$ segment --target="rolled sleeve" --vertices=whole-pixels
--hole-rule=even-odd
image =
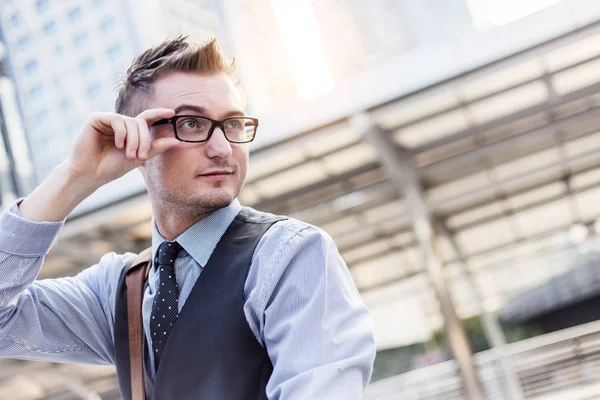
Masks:
[[[108,364],[114,363],[113,333],[114,329],[114,294],[122,271],[132,260],[132,254],[119,255],[109,252],[96,264],[73,277],[35,280],[42,266],[45,256],[63,226],[63,222],[33,222],[19,216],[18,202],[0,215],[0,358],[10,358],[57,362]]]
[[[17,201],[7,210],[0,215],[0,252],[25,256],[41,256],[46,254],[56,239],[65,221],[53,222],[36,222],[25,219],[21,217],[18,207],[19,201]]]

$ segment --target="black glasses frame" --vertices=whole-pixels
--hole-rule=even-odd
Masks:
[[[177,115],[171,118],[166,118],[155,122],[150,126],[155,126],[171,124],[176,138],[182,142],[197,143],[208,141],[211,137],[216,127],[219,127],[223,133],[227,141],[231,143],[248,143],[253,141],[256,136],[258,125],[258,119],[253,117],[241,116],[227,118],[223,120],[215,120],[207,117],[196,115]],[[200,118],[211,122],[211,126],[205,140],[185,140],[180,138],[177,132],[177,121],[181,118]],[[250,140],[242,141],[234,141],[229,139],[226,134],[224,125],[227,121],[240,119],[241,118],[251,120],[254,122],[254,134]]]

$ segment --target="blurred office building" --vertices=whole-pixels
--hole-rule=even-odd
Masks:
[[[154,11],[156,16],[156,27],[160,27],[155,41],[161,41],[166,37],[175,37],[179,35],[187,35],[193,38],[200,39],[213,35],[217,37],[226,52],[231,53],[230,44],[226,32],[226,28],[223,23],[223,8],[221,1],[209,0],[154,0],[157,6]],[[143,6],[147,7],[149,3],[148,1],[143,1]],[[142,22],[140,28],[144,29]]]
[[[279,105],[289,103],[297,99],[297,89],[295,85],[291,62],[286,52],[285,43],[286,37],[282,36],[281,25],[288,26],[301,16],[283,7],[284,16],[276,14],[277,10],[282,10],[281,4],[287,2],[278,0],[233,0],[222,1],[224,21],[228,31],[243,87],[248,95],[249,101],[249,108],[252,113],[259,115]],[[294,49],[301,54],[302,48],[298,47]]]
[[[11,79],[7,76],[5,59],[6,53],[4,45],[0,42],[0,171],[0,206],[3,210],[18,197],[24,196],[31,191],[35,182],[34,173],[30,159],[29,151],[18,104],[15,86]]]
[[[195,39],[203,39],[209,36],[216,36],[226,52],[230,54],[230,43],[223,20],[223,6],[220,0],[127,0],[120,3],[129,17],[129,25],[136,31],[139,38],[139,47],[140,51],[169,37],[176,37],[180,35],[185,35]]]
[[[43,179],[67,154],[74,136],[78,131],[85,117],[93,110],[107,111],[113,109],[115,87],[125,65],[137,50],[136,40],[123,40],[132,36],[128,28],[128,17],[122,2],[111,0],[68,0],[59,2],[50,0],[31,0],[27,1],[4,1],[0,13],[0,19],[7,48],[7,53],[16,86],[31,151],[32,159],[39,180]]]
[[[10,1],[0,4],[0,20],[7,47],[7,57],[12,70],[38,180],[43,179],[66,156],[73,138],[90,111],[113,111],[117,86],[126,66],[139,51],[169,36],[173,37],[184,33],[194,37],[205,37],[210,33],[223,36],[219,13],[213,2],[187,1],[164,1],[72,0],[58,1],[46,0]]]

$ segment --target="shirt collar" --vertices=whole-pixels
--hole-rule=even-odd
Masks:
[[[194,259],[201,267],[205,266],[219,241],[233,220],[241,210],[241,206],[237,197],[231,204],[215,211],[208,216],[197,222],[191,226],[178,237],[176,239],[186,252],[191,255]],[[165,240],[159,232],[154,217],[152,217],[152,253],[154,258],[161,243]]]

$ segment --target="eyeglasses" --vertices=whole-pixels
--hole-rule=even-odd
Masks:
[[[234,143],[247,143],[253,141],[256,134],[258,123],[258,119],[249,117],[233,117],[222,120],[214,120],[203,116],[185,115],[176,115],[175,117],[160,120],[152,124],[152,126],[172,124],[175,136],[179,140],[185,142],[192,142],[196,143],[201,142],[208,141],[212,135],[216,127],[220,128],[229,142]]]

